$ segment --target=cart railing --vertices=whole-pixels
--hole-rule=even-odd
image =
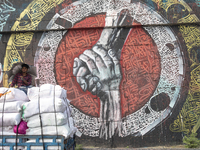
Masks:
[[[17,147],[22,146],[25,148],[23,149],[29,150],[36,149],[32,147],[36,147],[34,146],[38,147],[39,145],[40,149],[43,149],[47,150],[52,148],[50,147],[56,147],[56,149],[62,150],[66,149],[65,150],[73,149],[74,150],[75,146],[75,138],[70,138],[65,140],[64,136],[58,135],[21,135],[1,135],[0,138],[2,141],[0,144],[0,149],[3,147],[7,147],[11,149],[9,150],[15,150]],[[16,142],[10,142],[8,141],[12,139],[12,140]],[[26,143],[25,141],[28,139],[28,140]],[[34,139],[34,143],[33,141]],[[28,142],[29,141],[31,142]]]

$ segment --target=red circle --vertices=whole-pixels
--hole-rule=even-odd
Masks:
[[[121,62],[120,60],[122,75],[122,80],[120,86],[121,104],[121,108],[122,118],[140,109],[149,99],[151,97],[157,86],[160,75],[161,68],[160,65],[160,57],[157,48],[149,34],[137,23],[133,23],[133,25],[138,25],[131,30],[127,39],[123,47],[121,54]],[[76,81],[76,77],[73,76],[73,66],[74,58],[77,57],[87,49],[91,49],[95,45],[99,38],[103,29],[101,28],[90,28],[93,27],[100,27],[104,26],[105,22],[105,14],[100,14],[94,16],[88,17],[81,21],[75,24],[73,28],[79,27],[80,29],[76,29],[68,30],[64,37],[61,41],[56,54],[55,63],[55,70],[57,83],[63,87],[67,90],[67,97],[71,102],[72,105],[82,112],[90,116],[99,117],[100,107],[100,101],[98,97],[93,95],[88,91],[84,92]],[[81,29],[82,26],[89,29]]]

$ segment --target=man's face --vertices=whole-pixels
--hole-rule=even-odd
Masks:
[[[22,73],[27,73],[28,69],[26,67],[22,67]]]

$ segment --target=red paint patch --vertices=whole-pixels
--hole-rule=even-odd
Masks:
[[[93,45],[97,42],[100,36],[103,29],[104,28],[98,28],[100,29],[95,28],[95,27],[104,26],[105,22],[105,14],[101,14],[103,15],[97,15],[93,17],[89,17],[76,24],[73,28],[90,27],[94,27],[92,30],[91,28],[87,29],[79,29],[69,30],[64,37],[61,42],[58,49],[56,56],[55,65],[56,79],[58,84],[66,88],[67,90],[67,94],[68,98],[71,102],[72,106],[73,105],[82,112],[88,115],[94,116],[95,117],[99,117],[100,106],[100,102],[98,98],[87,91],[83,92],[79,85],[76,81],[76,79],[73,74],[73,68],[74,58],[79,56],[81,54],[87,49],[91,49]]]
[[[123,117],[136,111],[139,109],[147,102],[157,86],[160,74],[160,61],[159,54],[157,48],[153,43],[153,41],[143,28],[138,26],[132,29],[122,50],[121,59],[121,68],[123,77],[121,83],[120,87],[121,97],[121,107],[122,117]],[[55,66],[56,77],[57,83],[67,89],[67,95],[69,100],[71,100],[71,104],[84,113],[91,116],[99,117],[100,105],[100,99],[88,92],[89,91],[83,92],[73,75],[73,66],[74,58],[77,57],[87,49],[91,49],[93,45],[97,42],[102,32],[102,28],[96,28],[92,29],[91,28],[87,29],[79,29],[69,30],[66,34],[62,40],[60,44],[56,55]],[[86,18],[75,25],[74,28],[89,27],[95,27],[104,26],[105,22],[105,14]]]
[[[161,68],[160,65],[160,56],[158,52],[157,48],[152,39],[144,29],[138,23],[134,23],[135,25],[139,25],[133,28],[123,47],[121,56],[122,62],[121,62],[123,78],[122,78],[120,91],[121,95],[121,107],[122,117],[132,113],[140,109],[149,99],[152,95],[156,88],[159,80]]]

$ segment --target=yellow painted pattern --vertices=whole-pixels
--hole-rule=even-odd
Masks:
[[[200,104],[199,100],[200,96],[200,66],[197,57],[197,51],[192,48],[200,46],[200,30],[198,26],[192,25],[180,25],[179,27],[179,31],[180,31],[183,37],[187,47],[188,53],[189,58],[192,63],[190,67],[192,69],[190,73],[191,75],[191,80],[189,84],[189,89],[186,101],[183,106],[179,114],[173,124],[170,125],[170,130],[174,132],[185,132],[183,133],[188,134],[191,132],[196,132],[200,126],[200,121],[198,121],[200,118]],[[193,14],[194,15],[189,15],[184,18],[180,19],[178,22],[190,22],[190,23],[199,21],[199,19]]]
[[[34,30],[36,29],[38,25],[46,14],[48,12],[53,8],[62,2],[64,1],[62,0],[33,0],[28,6],[20,15],[20,16],[16,21],[13,26],[11,30],[14,31],[27,31]],[[19,62],[23,62],[24,60],[26,49],[30,44],[34,33],[32,32],[28,32],[24,33],[20,33],[12,34],[8,42],[8,45],[6,49],[6,54],[4,60],[4,71],[9,71],[14,63]],[[3,85],[8,88],[8,80],[9,79],[5,78],[6,74],[4,76]]]
[[[183,132],[187,134],[191,132],[195,132],[199,129],[200,125],[200,101],[199,103],[200,95],[200,66],[197,57],[197,52],[192,48],[200,46],[200,30],[198,26],[192,25],[180,25],[179,27],[179,31],[180,31],[184,40],[185,41],[188,52],[189,58],[192,63],[190,67],[194,70],[191,71],[191,80],[189,86],[189,90],[187,98],[179,114],[173,123],[169,127],[172,132]],[[162,8],[163,9],[167,12],[169,7],[174,4],[179,4],[183,6],[189,13],[193,10],[182,0],[178,1],[179,0],[168,0],[164,2],[161,0],[151,0],[154,1],[158,6],[158,8]],[[193,14],[189,14],[189,15],[182,18],[177,21],[177,23],[186,23],[199,22],[199,19]],[[175,14],[173,17],[176,18]]]
[[[165,2],[162,1],[164,0],[151,0],[157,4],[158,8],[162,8],[163,9],[167,12],[169,7],[175,4],[180,4],[184,6],[186,10],[187,9],[190,13],[192,10],[183,0],[165,0]]]
[[[163,1],[161,0],[151,0],[157,4],[158,8],[164,8],[162,9],[167,10],[171,5],[179,3],[177,0],[166,0],[163,4]]]
[[[174,122],[170,126],[170,130],[173,132],[183,132],[187,134],[190,132],[196,132],[200,126],[200,101],[199,103],[200,95],[200,68],[199,63],[197,58],[197,54],[195,50],[192,48],[200,46],[200,30],[197,26],[193,26],[189,25],[188,26],[184,25],[180,25],[179,27],[179,31],[180,31],[185,41],[188,52],[189,58],[192,63],[190,68],[194,68],[191,72],[191,80],[189,86],[189,90],[187,98],[179,114]],[[158,8],[162,8],[167,12],[169,7],[174,4],[180,4],[186,8],[184,9],[190,12],[193,10],[182,0],[178,1],[179,0],[168,0],[164,2],[161,0],[151,0],[154,1],[158,6]],[[193,14],[189,14],[189,15],[185,17],[178,20],[178,23],[186,23],[199,22],[199,19]],[[172,16],[175,17],[177,16]]]

